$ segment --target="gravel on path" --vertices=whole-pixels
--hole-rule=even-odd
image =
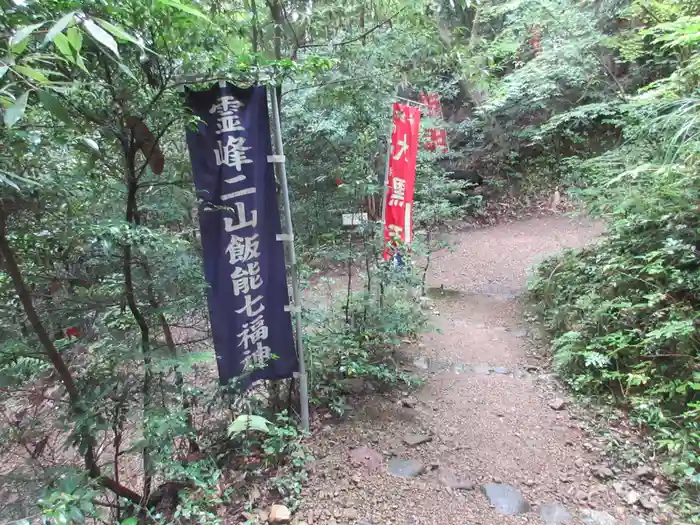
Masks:
[[[449,240],[457,243],[454,251],[444,250],[434,255],[428,285],[455,291],[435,300],[439,313],[431,322],[442,330],[426,334],[412,351],[421,363],[427,383],[415,394],[416,402],[406,403],[378,395],[362,398],[362,406],[355,407],[348,421],[337,425],[327,425],[310,440],[316,460],[297,521],[313,525],[359,524],[364,525],[505,525],[529,523],[584,523],[584,509],[595,509],[603,519],[617,513],[620,525],[627,523],[588,466],[596,461],[585,448],[585,436],[577,421],[566,411],[566,400],[546,374],[537,374],[527,361],[528,340],[517,297],[524,291],[529,268],[548,255],[592,243],[601,232],[601,226],[588,220],[553,216],[452,234]],[[425,363],[460,364],[433,368]]]

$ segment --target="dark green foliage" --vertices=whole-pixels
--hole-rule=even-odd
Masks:
[[[314,2],[313,16],[293,22],[283,16],[292,3],[200,2],[169,0],[89,3],[68,1],[4,3],[0,19],[0,98],[2,125],[0,132],[0,393],[5,409],[0,427],[4,454],[24,458],[2,469],[2,501],[16,499],[16,505],[1,510],[2,518],[41,515],[50,523],[80,522],[95,519],[132,524],[150,518],[156,523],[220,523],[224,514],[241,512],[248,487],[231,479],[243,471],[263,490],[293,506],[298,501],[307,456],[297,424],[298,394],[295,383],[264,384],[240,396],[217,389],[209,329],[194,194],[184,136],[190,118],[183,112],[178,76],[194,74],[282,86],[283,129],[301,258],[309,261],[335,259],[362,267],[368,283],[363,296],[351,296],[347,310],[309,309],[304,328],[309,347],[309,370],[315,406],[341,407],[344,394],[338,379],[362,376],[387,386],[412,381],[389,358],[405,337],[414,338],[425,323],[416,296],[422,273],[395,282],[379,259],[382,241],[373,226],[355,234],[360,250],[339,227],[340,213],[358,211],[364,198],[379,191],[390,111],[389,101],[427,42],[435,43],[412,7],[394,21],[409,31],[390,31],[385,23],[397,11],[388,4],[343,6],[349,21],[361,11],[377,28],[371,39],[353,38],[357,22],[339,23],[331,6]],[[421,158],[416,194],[423,206],[416,215],[417,237],[476,202],[462,195],[463,184],[449,181],[428,155]],[[246,427],[242,434],[231,427],[241,419],[269,422],[266,432]],[[410,83],[421,83],[434,68],[411,74]],[[145,140],[159,143],[152,153],[139,146]],[[328,48],[325,43],[348,38],[350,43]],[[357,64],[366,65],[365,80],[360,82]],[[393,309],[379,308],[383,300],[392,301]],[[337,175],[345,183],[338,189],[333,182]]]
[[[659,451],[666,454],[680,482],[696,493],[700,485],[700,427],[698,423],[700,396],[700,251],[700,217],[698,205],[700,182],[697,169],[698,139],[697,58],[681,52],[664,56],[664,51],[690,46],[697,51],[697,17],[682,17],[686,3],[678,3],[673,14],[666,9],[664,22],[638,32],[642,54],[659,50],[661,63],[671,57],[676,64],[675,72],[641,89],[638,94],[616,104],[587,106],[551,120],[541,128],[549,132],[561,123],[593,114],[619,129],[626,141],[620,146],[588,159],[572,157],[566,160],[570,179],[584,188],[577,192],[588,204],[593,213],[605,219],[609,227],[603,239],[592,247],[569,253],[541,264],[531,285],[530,296],[535,312],[553,337],[553,350],[556,364],[573,388],[583,393],[606,396],[628,408],[633,422],[651,430]],[[697,507],[689,506],[689,512],[697,522]],[[664,7],[653,2],[652,9]]]

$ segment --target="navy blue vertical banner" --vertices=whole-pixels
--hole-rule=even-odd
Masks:
[[[273,164],[266,159],[272,152],[265,87],[238,88],[227,84],[222,88],[219,84],[205,91],[186,90],[187,107],[200,119],[196,129],[187,128],[187,140],[197,194],[200,201],[199,213],[205,276],[209,286],[208,299],[213,339],[221,384],[227,384],[234,378],[240,378],[239,387],[246,388],[255,380],[288,378],[299,369],[290,315],[284,308],[289,304],[283,243],[275,238],[281,231]]]

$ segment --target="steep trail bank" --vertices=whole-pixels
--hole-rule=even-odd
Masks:
[[[364,525],[447,525],[451,524],[502,525],[525,523],[583,523],[594,525],[635,524],[630,508],[625,509],[595,469],[601,460],[592,452],[580,422],[570,415],[550,376],[529,356],[528,328],[523,324],[519,295],[524,291],[529,267],[548,255],[592,242],[602,229],[588,220],[553,216],[449,235],[455,251],[443,250],[434,256],[428,279],[437,311],[432,323],[441,333],[427,333],[418,345],[403,350],[407,362],[425,378],[425,384],[418,392],[393,398],[371,394],[359,398],[348,420],[341,423],[321,422],[311,442],[316,461],[297,520],[312,525],[356,523]],[[492,508],[500,499],[509,515]],[[489,484],[491,503],[482,486]]]

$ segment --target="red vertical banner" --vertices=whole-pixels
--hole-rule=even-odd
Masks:
[[[443,128],[430,128],[428,131],[429,137],[424,146],[428,151],[433,151],[439,146],[444,153],[448,151],[446,140],[446,130]],[[427,116],[438,119],[442,119],[442,111],[438,96],[436,93],[422,93],[420,96],[421,103],[427,107]]]
[[[384,235],[385,247],[383,255],[385,260],[391,259],[391,253],[388,247],[390,242],[394,247],[397,242],[410,244],[412,236],[412,218],[417,156],[420,119],[420,110],[415,107],[394,103],[391,142],[387,185],[385,207]]]

